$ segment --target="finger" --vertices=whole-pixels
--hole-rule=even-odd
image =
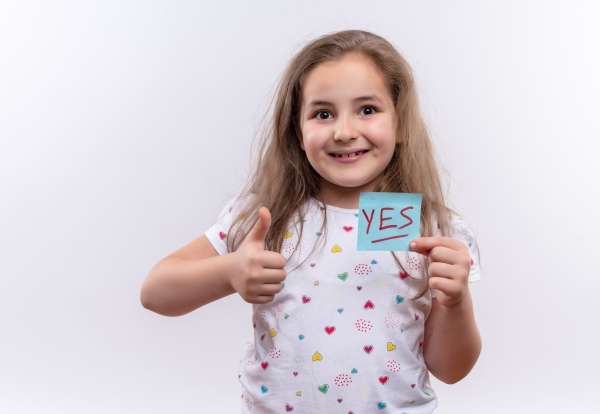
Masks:
[[[462,289],[459,283],[447,278],[435,277],[429,278],[429,287],[438,290],[451,297],[456,297],[460,295]]]
[[[261,296],[257,296],[254,300],[254,303],[263,304],[265,304],[270,302],[273,300],[273,296],[267,295],[259,295]]]
[[[260,253],[260,262],[263,267],[273,269],[280,269],[284,268],[288,261],[279,253],[270,251],[265,251]]]
[[[430,277],[434,277],[450,279],[460,279],[462,274],[461,270],[458,266],[450,264],[439,262],[432,262],[428,269],[428,273]]]
[[[264,245],[265,239],[268,233],[269,228],[271,224],[271,215],[269,209],[265,207],[260,207],[258,211],[258,218],[254,225],[248,233],[244,241],[248,240],[254,242],[262,243],[264,249]]]
[[[428,255],[433,248],[437,246],[441,246],[449,248],[453,250],[460,250],[464,249],[465,245],[461,241],[447,237],[441,236],[432,236],[430,237],[421,237],[413,239],[409,245],[409,249],[416,252],[424,255]]]
[[[436,246],[430,250],[429,254],[429,258],[434,262],[440,262],[450,264],[464,264],[465,256],[463,252],[457,251],[444,246]]]
[[[287,272],[283,269],[264,269],[261,275],[257,280],[261,283],[267,283],[265,284],[274,283],[280,283],[285,280],[287,276]]]
[[[283,287],[284,286],[280,283],[274,283],[270,284],[263,284],[258,290],[258,295],[263,296],[272,296],[281,291]]]

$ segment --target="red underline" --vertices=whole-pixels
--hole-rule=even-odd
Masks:
[[[400,235],[383,238],[382,239],[372,240],[371,243],[377,243],[383,241],[389,240],[391,239],[407,237],[409,235],[407,234],[403,234],[405,235]]]

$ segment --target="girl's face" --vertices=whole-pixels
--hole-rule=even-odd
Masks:
[[[353,208],[357,208],[359,192],[371,191],[392,157],[395,148],[397,119],[392,99],[379,68],[367,57],[358,53],[350,53],[338,60],[321,63],[310,72],[306,78],[302,94],[302,105],[300,119],[302,138],[301,146],[312,166],[321,176],[321,198],[326,203],[346,204]]]

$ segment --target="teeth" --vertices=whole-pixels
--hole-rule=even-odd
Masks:
[[[347,154],[334,154],[334,156],[339,158],[344,157],[348,158],[352,156],[357,156],[365,152],[366,151],[360,151],[356,152]]]

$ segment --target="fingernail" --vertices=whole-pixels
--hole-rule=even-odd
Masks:
[[[416,242],[412,241],[410,244],[411,249],[412,248],[416,247]]]

